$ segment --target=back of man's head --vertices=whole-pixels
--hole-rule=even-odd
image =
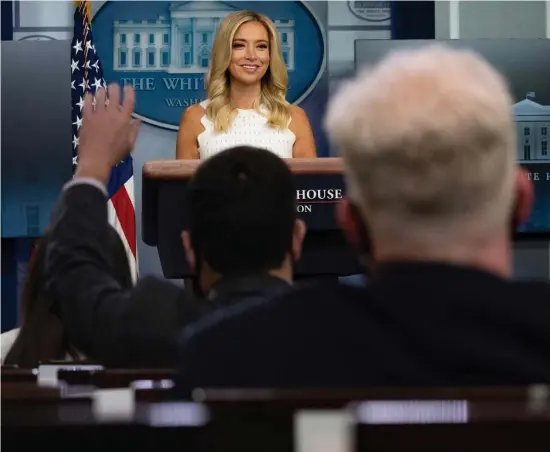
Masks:
[[[393,241],[429,247],[460,240],[475,241],[508,227],[514,200],[516,175],[516,137],[511,108],[512,100],[505,81],[488,63],[471,51],[450,49],[440,46],[432,46],[419,50],[400,51],[390,54],[373,69],[362,73],[343,87],[330,102],[325,125],[331,140],[342,153],[346,170],[349,194],[359,206],[374,236],[388,243]]]
[[[296,218],[295,207],[295,192],[292,174],[284,161],[269,151],[243,146],[224,151],[208,159],[200,166],[188,185],[187,198],[187,210],[188,230],[197,259],[205,262],[216,272],[223,275],[256,273],[277,269],[282,265],[284,260],[292,251],[293,232]]]

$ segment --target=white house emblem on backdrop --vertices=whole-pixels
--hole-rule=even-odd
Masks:
[[[173,2],[170,7],[169,17],[161,16],[153,20],[134,21],[130,20],[115,20],[113,24],[114,41],[113,70],[118,71],[163,71],[176,74],[195,73],[207,73],[211,51],[215,34],[221,20],[237,9],[229,4],[221,2]],[[289,72],[294,70],[294,20],[275,20],[274,23],[277,28],[282,46],[283,57]]]
[[[517,151],[518,153],[517,157],[520,162],[542,163],[546,163],[550,162],[550,150],[549,145],[550,139],[550,106],[541,105],[531,99],[535,97],[534,93],[529,92],[525,99],[514,105],[513,109],[516,121],[518,145]]]
[[[205,80],[215,35],[221,21],[231,13],[240,10],[245,5],[240,2],[205,1],[170,2],[166,1],[145,2],[141,1],[110,1],[104,3],[96,12],[93,19],[94,45],[101,59],[106,80],[133,86],[136,92],[136,116],[153,125],[174,130],[178,129],[182,113],[185,109],[206,99]],[[325,65],[325,37],[323,25],[306,2],[288,1],[277,3],[258,1],[248,3],[247,7],[265,14],[273,20],[278,32],[282,54],[289,76],[287,99],[290,103],[299,103],[309,95],[323,76]]]

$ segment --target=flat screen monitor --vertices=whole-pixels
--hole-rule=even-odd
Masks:
[[[1,166],[2,238],[40,236],[49,222],[53,206],[63,184],[72,177],[72,168],[70,41],[38,41],[27,40],[23,41],[2,41],[1,46]]]
[[[507,78],[512,93],[515,98],[514,112],[518,136],[517,156],[519,163],[527,169],[535,187],[535,203],[531,217],[517,231],[519,237],[545,237],[550,235],[550,39],[461,39],[455,40],[359,40],[355,41],[355,67],[356,71],[367,65],[373,65],[390,52],[396,50],[416,48],[437,42],[456,48],[466,48],[474,50],[483,56]]]

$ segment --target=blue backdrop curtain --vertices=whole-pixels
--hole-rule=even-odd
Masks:
[[[391,24],[391,29],[392,39],[435,39],[435,1],[393,1],[391,4],[392,17]]]

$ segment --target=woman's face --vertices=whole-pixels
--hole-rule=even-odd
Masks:
[[[269,36],[267,31],[261,22],[248,22],[241,25],[237,30],[233,38],[231,59],[229,67],[229,71],[232,79],[246,85],[256,84],[261,80],[269,67],[270,59]]]

